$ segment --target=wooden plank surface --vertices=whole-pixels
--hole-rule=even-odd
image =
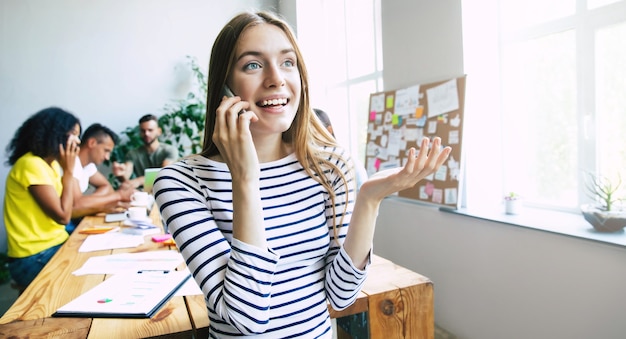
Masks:
[[[370,269],[377,274],[369,275],[363,289],[364,293],[368,294],[369,311],[368,319],[371,338],[411,338],[430,339],[434,338],[434,315],[433,284],[429,279],[381,257],[375,256]]]
[[[87,318],[79,318],[75,319],[67,318],[45,318],[41,319],[18,321],[0,326],[0,338],[51,338],[74,339],[83,339],[87,337],[91,323],[91,319]]]
[[[175,249],[151,241],[151,235],[146,236],[144,244],[139,247],[92,252],[78,253],[79,248],[87,236],[79,233],[81,229],[105,224],[103,216],[85,217],[77,229],[38,276],[0,320],[0,337],[12,336],[16,338],[37,337],[58,338],[125,338],[166,336],[170,338],[207,337],[209,321],[203,295],[174,297],[150,319],[98,318],[51,318],[52,314],[60,307],[107,279],[106,275],[91,275],[75,276],[70,273],[81,267],[89,257],[120,253],[133,253],[149,251]],[[397,265],[387,259],[374,255],[369,270],[368,277],[359,296],[353,305],[342,311],[329,310],[332,318],[367,312],[371,338],[434,338],[433,285],[428,278]],[[158,209],[154,208],[150,214],[154,224],[161,225]],[[106,225],[122,225],[118,222]],[[182,269],[186,266],[182,264],[178,269]]]
[[[35,279],[27,288],[0,320],[0,324],[7,323],[18,320],[32,320],[50,317],[57,309],[103,281],[104,275],[75,276],[70,273],[81,267],[89,257],[110,254],[112,251],[102,251],[81,253],[77,251],[87,235],[74,233],[58,251]],[[80,225],[77,229],[85,227],[91,227],[92,221],[88,220]]]
[[[187,336],[194,330],[183,297],[174,297],[163,306],[156,315],[149,319],[102,318],[98,319],[84,318],[49,318],[57,309],[94,287],[106,279],[106,275],[92,275],[74,276],[71,272],[81,267],[89,257],[120,253],[132,253],[171,249],[168,247],[151,241],[151,235],[145,236],[145,242],[138,247],[79,253],[78,249],[88,235],[78,233],[81,229],[104,224],[104,216],[92,216],[84,218],[76,230],[24,292],[0,320],[0,328],[3,332],[7,328],[13,329],[22,327],[22,333],[51,333],[52,338],[54,333],[66,334],[71,332],[82,338],[119,338],[146,337],[177,333]],[[152,209],[151,218],[155,224],[162,225],[157,209]],[[74,324],[79,326],[72,332],[72,327],[62,327]],[[121,226],[121,222],[105,224]]]

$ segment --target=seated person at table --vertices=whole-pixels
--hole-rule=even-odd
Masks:
[[[8,158],[7,163],[12,166],[6,180],[4,203],[4,218],[8,247],[8,265],[11,276],[17,285],[26,288],[69,236],[65,228],[72,215],[74,186],[76,182],[73,176],[73,170],[79,149],[80,121],[73,115],[59,108],[51,107],[38,112],[26,120],[18,129],[7,147]]]
[[[112,130],[98,123],[94,123],[83,132],[80,149],[73,173],[79,184],[75,185],[72,221],[67,227],[68,233],[71,233],[82,217],[102,212],[111,213],[128,207],[131,200],[131,196],[135,190],[129,183],[124,183],[116,191],[104,175],[98,171],[97,166],[109,159],[118,137]],[[88,189],[90,184],[94,190],[91,194],[84,194]]]
[[[121,183],[128,182],[135,188],[142,186],[144,182],[144,172],[146,168],[158,168],[166,166],[172,163],[178,159],[178,151],[174,146],[164,143],[162,143],[158,140],[162,133],[162,129],[158,124],[158,119],[155,115],[147,114],[140,118],[139,123],[139,127],[140,135],[144,145],[129,151],[126,155],[126,163],[120,163],[114,162],[112,169],[113,173]]]

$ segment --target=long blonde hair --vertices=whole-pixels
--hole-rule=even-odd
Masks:
[[[342,225],[349,199],[348,195],[348,180],[338,165],[331,161],[330,152],[321,151],[323,146],[338,146],[335,139],[316,117],[310,105],[308,82],[308,75],[301,51],[290,26],[282,19],[270,12],[245,12],[236,16],[227,23],[218,35],[212,48],[208,72],[207,108],[202,156],[209,157],[219,154],[219,150],[212,140],[215,127],[216,111],[222,99],[222,89],[225,84],[235,59],[235,50],[240,36],[247,28],[262,24],[269,24],[274,25],[283,31],[292,45],[297,57],[297,64],[300,74],[301,89],[300,105],[290,128],[282,133],[282,140],[287,143],[292,144],[297,158],[309,175],[320,183],[327,191],[331,199],[333,211],[333,225],[335,233],[335,239],[337,240],[335,201],[336,197],[332,184],[326,179],[325,170],[330,169],[338,174],[346,187],[346,201],[340,222]],[[345,159],[341,159],[345,164]]]

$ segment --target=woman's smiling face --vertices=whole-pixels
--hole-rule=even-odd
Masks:
[[[301,82],[299,70],[297,66],[297,56],[291,43],[284,32],[276,26],[269,24],[260,24],[246,29],[242,34],[238,42],[235,54],[235,62],[227,83],[234,93],[250,103],[250,109],[258,116],[259,120],[250,125],[250,129],[253,135],[282,133],[291,126],[299,105],[301,90]]]

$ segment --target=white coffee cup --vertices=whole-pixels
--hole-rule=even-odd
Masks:
[[[149,193],[145,192],[137,191],[132,194],[131,198],[131,202],[135,205],[147,206],[151,201],[151,197]]]
[[[127,218],[131,220],[145,220],[147,217],[147,208],[145,207],[141,207],[135,206],[137,207],[129,207],[126,213]]]

